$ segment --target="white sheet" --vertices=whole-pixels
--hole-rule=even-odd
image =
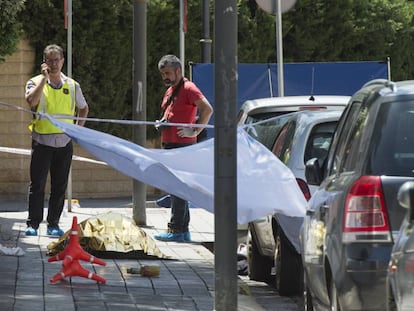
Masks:
[[[60,128],[78,144],[97,158],[120,172],[137,180],[192,202],[196,206],[214,213],[214,139],[210,139],[200,143],[186,147],[166,150],[162,149],[147,149],[123,139],[101,132],[60,121],[49,116],[43,115]],[[241,225],[277,212],[289,216],[304,217],[306,208],[306,201],[298,185],[292,172],[275,156],[266,148],[247,134],[241,127],[237,134],[237,222]]]

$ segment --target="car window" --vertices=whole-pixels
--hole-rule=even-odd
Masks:
[[[336,127],[337,123],[336,121],[334,122],[329,122],[318,124],[312,128],[312,130],[307,141],[303,160],[304,164],[310,159],[314,158],[318,158],[321,164],[324,161],[328,153],[329,147],[331,143],[332,137]]]
[[[342,161],[339,168],[340,172],[347,172],[354,171],[355,167],[358,162],[359,156],[362,149],[361,147],[362,138],[366,129],[368,113],[368,109],[365,105],[361,105],[361,109],[360,109],[355,121],[351,122],[353,126],[350,129],[349,135],[345,145]]]
[[[292,148],[293,138],[295,133],[297,122],[296,124],[296,120],[292,120],[286,124],[285,125],[281,130],[278,136],[275,141],[272,152],[285,164],[288,164],[288,162],[290,158],[290,153]]]
[[[414,176],[414,101],[404,102],[394,102],[390,103],[384,103],[381,107],[378,114],[378,119],[375,125],[372,141],[371,155],[368,169],[370,174],[396,176]]]
[[[290,116],[291,115],[285,114],[275,117],[271,118],[265,121],[263,120],[255,124],[252,121],[255,119],[248,119],[249,123],[247,124],[253,124],[249,127],[245,128],[248,134],[264,145],[266,148],[271,149],[274,143],[275,139],[283,125],[284,125]]]
[[[332,175],[338,173],[340,166],[340,162],[344,157],[346,152],[346,148],[350,146],[346,144],[350,135],[352,128],[355,123],[354,120],[358,118],[360,111],[362,103],[357,101],[350,103],[350,107],[348,113],[341,118],[341,123],[339,127],[341,127],[340,133],[338,137],[334,138],[338,140],[335,143],[335,149],[332,150],[331,154],[331,158],[328,165],[328,175]]]
[[[277,111],[258,113],[250,115],[248,115],[245,122],[246,124],[250,124],[265,120],[272,119],[275,117],[281,116],[295,111],[297,110],[288,111],[290,110],[287,110],[283,111]]]

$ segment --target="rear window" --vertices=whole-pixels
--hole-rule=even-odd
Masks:
[[[265,120],[279,116],[289,113],[294,112],[297,110],[293,110],[291,111],[287,111],[273,112],[255,113],[257,114],[247,116],[245,123],[248,124],[250,124]]]
[[[246,132],[269,149],[273,146],[275,139],[282,127],[286,122],[290,115],[288,114],[283,114],[275,117],[273,113],[273,117],[269,119],[263,120],[259,122],[253,120],[255,119],[248,117],[246,124],[252,124],[251,127],[245,127]]]
[[[401,102],[384,103],[380,108],[376,124],[374,129],[372,149],[370,161],[370,173],[374,175],[403,176],[414,176],[414,101],[399,101]]]

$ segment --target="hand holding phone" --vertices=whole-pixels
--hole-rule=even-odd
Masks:
[[[49,67],[44,61],[41,65],[41,72],[47,79],[49,76],[50,69]]]

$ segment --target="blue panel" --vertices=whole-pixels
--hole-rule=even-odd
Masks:
[[[270,80],[271,78],[270,64],[240,64],[238,67],[238,109],[245,100],[261,97],[272,97]],[[211,64],[197,63],[192,65],[192,79],[200,89],[214,107],[214,66]],[[208,137],[212,137],[214,131],[211,129],[207,129]],[[210,124],[214,124],[214,113],[209,123]]]
[[[349,62],[315,63],[300,63],[284,64],[284,96],[299,95],[309,95],[312,93],[315,95],[344,95],[351,96],[367,82],[373,79],[383,78],[388,79],[388,68],[386,62],[381,62],[373,61],[371,62]],[[272,64],[272,77],[274,84],[275,94],[277,94],[277,68],[276,64]]]
[[[271,89],[271,69],[269,64],[238,64],[238,107],[245,101],[250,99],[270,97],[272,96]]]
[[[213,68],[214,70],[213,64],[205,63],[193,63],[191,67],[192,75],[192,80],[200,89],[213,106],[214,94],[214,75]]]
[[[359,62],[291,63],[284,64],[284,96],[303,95],[346,95],[351,96],[364,84],[373,79],[388,79],[388,67],[387,62],[371,61]],[[245,100],[251,99],[278,96],[278,77],[276,64],[238,64],[238,82],[237,111]],[[192,79],[201,90],[213,106],[215,105],[214,100],[214,64],[197,63],[193,63],[191,68],[192,72]],[[213,130],[208,130],[209,136],[212,137]],[[214,124],[214,115],[209,124]]]
[[[238,101],[239,105],[247,100],[262,97],[272,97],[270,80],[271,78],[270,64],[240,64],[238,67]],[[192,79],[204,94],[210,103],[214,104],[214,68],[213,64],[194,63],[192,66]]]

